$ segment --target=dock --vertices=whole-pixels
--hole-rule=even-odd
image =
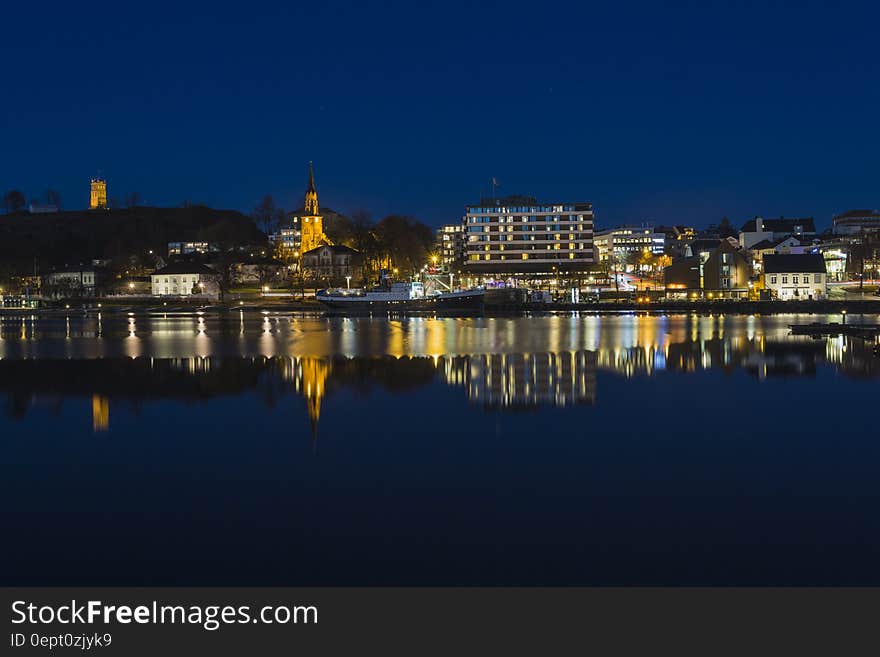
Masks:
[[[868,339],[874,339],[880,332],[880,324],[872,324],[856,323],[850,324],[833,322],[827,323],[814,322],[809,324],[791,324],[789,327],[793,335],[804,335],[816,337],[831,337],[843,335],[853,336]]]

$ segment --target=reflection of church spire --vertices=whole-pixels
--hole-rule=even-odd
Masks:
[[[106,431],[109,427],[109,399],[95,393],[92,397],[93,429],[94,432],[99,432]]]
[[[300,390],[305,396],[312,430],[313,438],[317,438],[317,427],[320,416],[321,402],[326,391],[325,384],[331,370],[331,364],[321,359],[313,358],[302,358],[301,363],[301,379]]]

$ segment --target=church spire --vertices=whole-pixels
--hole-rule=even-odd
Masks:
[[[305,196],[304,210],[304,214],[310,216],[316,216],[319,212],[319,208],[316,188],[314,178],[314,174],[312,162],[310,160],[309,165],[309,178],[308,185]]]

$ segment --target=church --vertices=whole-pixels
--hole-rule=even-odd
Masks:
[[[332,244],[323,231],[323,219],[320,212],[312,162],[309,162],[309,171],[308,184],[302,209],[299,214],[292,217],[292,224],[294,229],[299,228],[300,234],[300,252],[303,254],[320,246]]]

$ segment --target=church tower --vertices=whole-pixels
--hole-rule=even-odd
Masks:
[[[309,179],[305,197],[303,213],[300,219],[301,241],[301,252],[303,253],[329,242],[323,232],[323,218],[320,213],[312,163],[309,162]]]
[[[107,196],[106,181],[100,178],[91,179],[90,192],[90,201],[89,208],[93,210],[98,209],[106,208],[107,204]]]

